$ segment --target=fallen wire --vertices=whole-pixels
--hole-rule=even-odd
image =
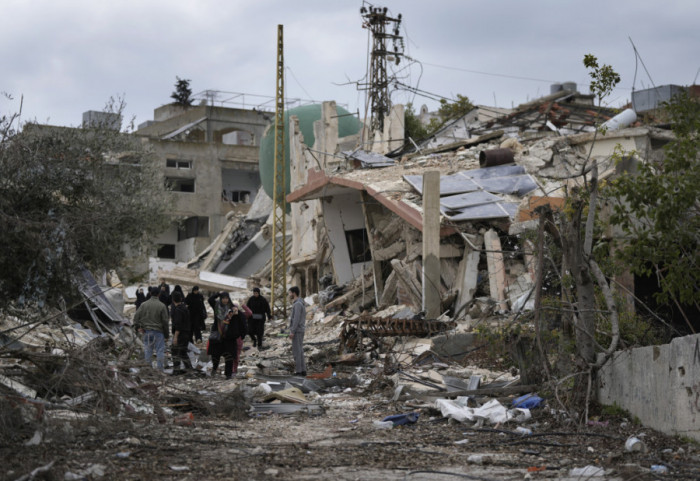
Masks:
[[[572,432],[550,432],[534,433],[526,435],[513,431],[489,428],[459,428],[461,429],[465,429],[476,432],[488,432],[509,434],[515,436],[532,438],[534,437],[557,436],[577,436],[600,437],[615,440],[625,440],[626,438],[614,435],[610,435],[602,433]]]
[[[417,474],[435,474],[453,476],[468,479],[486,481],[497,481],[496,479],[470,475],[459,473],[448,472],[432,470],[421,470],[419,471],[412,471],[406,474],[404,479],[408,479],[408,477]]]
[[[528,445],[546,446],[553,447],[574,447],[579,445],[577,444],[566,444],[554,442],[543,442],[533,441],[526,439],[519,439],[521,440],[516,440],[497,443],[493,443],[488,445],[479,445],[482,446],[493,446],[495,445],[500,446],[504,446],[506,445],[511,446],[527,444]]]

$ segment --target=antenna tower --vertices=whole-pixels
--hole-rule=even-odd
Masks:
[[[278,25],[276,98],[275,123],[273,206],[271,282],[271,303],[274,316],[286,317],[287,299],[286,292],[287,250],[286,227],[286,214],[287,206],[285,197],[286,191],[285,166],[284,83],[283,32],[283,25]]]
[[[367,8],[363,6],[360,10],[363,20],[363,27],[370,30],[372,37],[372,49],[370,53],[370,60],[369,83],[364,85],[363,90],[369,90],[369,101],[371,108],[371,118],[370,127],[372,131],[383,131],[384,117],[389,113],[391,106],[390,98],[388,92],[389,80],[387,76],[387,61],[393,61],[398,65],[404,50],[403,36],[398,35],[401,21],[401,13],[395,19],[387,15],[388,7],[371,7]],[[393,52],[387,49],[387,40],[392,40]]]

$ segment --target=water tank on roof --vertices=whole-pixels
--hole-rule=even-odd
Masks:
[[[633,109],[628,108],[610,119],[602,124],[608,131],[617,130],[628,126],[637,120],[637,115]]]
[[[578,91],[577,90],[577,86],[576,82],[569,81],[567,82],[563,82],[562,85],[563,90],[574,92]]]
[[[321,104],[311,104],[290,109],[284,113],[285,163],[285,194],[290,193],[289,142],[288,128],[290,116],[298,116],[300,129],[304,139],[304,144],[308,147],[312,147],[315,141],[313,126],[314,122],[321,119]],[[265,191],[270,198],[274,198],[274,146],[275,142],[274,123],[266,129],[261,140],[260,147],[259,166],[261,182]],[[357,134],[360,130],[362,125],[359,119],[338,105],[337,109],[338,121],[338,134],[339,138]]]
[[[555,83],[550,85],[550,94],[554,94],[561,91],[563,88],[561,83]]]

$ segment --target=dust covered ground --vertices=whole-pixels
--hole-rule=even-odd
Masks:
[[[521,425],[533,431],[529,436],[516,432],[517,424],[477,426],[447,420],[423,394],[408,387],[396,398],[396,376],[386,376],[367,366],[336,366],[339,386],[305,397],[322,409],[288,414],[250,413],[250,404],[261,400],[255,388],[262,382],[254,376],[232,380],[200,375],[169,376],[147,369],[136,369],[127,362],[111,370],[113,383],[100,387],[102,394],[127,385],[131,398],[124,392],[111,398],[106,394],[71,410],[4,400],[2,404],[1,480],[67,480],[76,479],[173,480],[246,479],[344,480],[553,479],[700,479],[700,458],[697,445],[644,428],[618,414],[608,416],[591,412],[592,425],[579,426],[557,412],[551,401],[532,411],[533,418]],[[265,351],[248,350],[240,370],[292,357],[285,346]],[[418,423],[380,430],[374,423],[391,414],[420,412]],[[626,452],[625,441],[633,434],[642,440],[646,451]],[[651,465],[664,465],[668,474],[652,472]],[[361,381],[352,387],[341,386],[353,376]],[[416,376],[436,366],[412,368]],[[590,477],[590,473],[600,467],[604,476]],[[321,364],[309,367],[311,372],[323,370]],[[508,405],[513,397],[501,397],[502,404]],[[571,471],[588,467],[589,471]]]

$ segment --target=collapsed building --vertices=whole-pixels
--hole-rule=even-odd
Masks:
[[[337,332],[343,351],[364,351],[383,336],[421,336],[470,331],[483,320],[500,325],[529,318],[521,313],[533,309],[538,268],[535,245],[541,207],[562,212],[569,193],[584,189],[584,174],[591,161],[597,161],[600,180],[611,179],[624,170],[633,171],[638,162],[663,160],[664,146],[674,138],[670,131],[636,122],[633,110],[619,112],[594,106],[591,97],[564,90],[504,113],[481,107],[444,127],[431,138],[409,150],[403,150],[403,107],[395,106],[385,120],[383,131],[371,138],[366,130],[348,135],[339,135],[337,111],[333,102],[323,103],[320,119],[313,123],[313,142],[309,142],[294,115],[288,119],[290,186],[286,200],[290,203],[288,285],[299,285],[303,296],[325,313],[341,312],[344,320]],[[678,408],[672,419],[657,420],[649,406],[654,389],[630,396],[628,383],[638,383],[639,371],[621,366],[618,355],[601,373],[599,399],[627,407],[650,425],[673,432],[696,433],[688,407]],[[690,357],[678,354],[696,341],[691,336],[661,347],[679,375],[660,378],[664,393],[672,395],[692,380],[683,377]],[[637,293],[655,288],[654,280],[616,272],[613,287],[629,312],[634,312]],[[269,286],[270,262],[248,277],[253,286]],[[438,206],[428,206],[430,176],[440,179],[431,187]],[[614,225],[601,233],[605,241],[621,234]],[[260,236],[270,243],[270,220],[260,230]],[[438,259],[437,265],[428,266],[426,253]],[[317,311],[311,324],[327,322]],[[605,133],[596,129],[604,119]],[[650,373],[658,367],[644,364]]]
[[[485,422],[499,426],[494,443],[502,444],[505,423],[527,423],[512,432],[520,436],[537,428],[541,437],[557,409],[539,410],[534,419],[509,418],[509,410],[489,398],[524,394],[528,400],[541,385],[527,383],[522,369],[480,370],[470,364],[476,337],[472,332],[479,321],[512,321],[532,306],[538,264],[533,243],[540,206],[563,209],[567,192],[580,187],[579,180],[589,154],[599,162],[601,178],[607,178],[643,159],[656,158],[671,137],[665,130],[642,126],[611,129],[596,137],[594,125],[601,116],[615,120],[615,111],[570,105],[577,95],[563,95],[494,116],[472,114],[449,125],[412,151],[403,151],[403,109],[396,105],[384,125],[384,131],[367,142],[367,131],[342,132],[334,102],[323,103],[310,141],[297,116],[289,116],[290,172],[289,281],[300,287],[308,303],[306,355],[312,368],[308,377],[289,376],[285,319],[270,320],[266,350],[248,349],[241,359],[241,377],[231,382],[203,376],[164,379],[143,366],[140,344],[114,300],[86,272],[80,309],[84,327],[71,322],[63,313],[29,323],[16,317],[1,320],[9,335],[0,340],[12,352],[3,363],[0,390],[8,406],[4,420],[39,418],[56,422],[69,418],[88,421],[103,409],[116,419],[115,427],[121,434],[128,418],[144,423],[150,433],[159,424],[181,436],[182,429],[200,429],[208,437],[214,431],[226,436],[241,425],[226,424],[225,418],[246,418],[254,429],[273,424],[321,425],[263,416],[267,414],[327,414],[323,430],[336,429],[336,423],[358,423],[364,444],[383,437],[365,428],[393,423],[369,419],[383,413],[414,411],[410,422],[416,423],[419,412],[436,416],[423,428],[432,435],[455,428],[435,429],[436,422],[477,422],[482,437],[483,409],[498,407],[504,415]],[[649,427],[698,439],[698,430],[691,403],[697,377],[688,367],[698,335],[673,344],[626,351],[610,363],[612,368],[601,372],[600,400],[625,406]],[[160,279],[187,287],[197,284],[204,290],[230,290],[234,297],[248,296],[253,285],[269,287],[270,215],[272,201],[261,188],[245,217],[227,214],[222,232],[183,267],[159,272]],[[54,445],[61,430],[43,433],[30,422],[16,437],[27,445]],[[636,154],[613,164],[609,155],[618,147]],[[657,406],[670,392],[672,409],[660,417]],[[635,281],[621,274],[617,284],[628,287],[621,295],[635,290]],[[189,353],[204,365],[209,361],[205,353],[194,346]],[[645,380],[644,389],[630,389],[624,378]],[[128,460],[150,459],[147,454],[119,451]],[[453,450],[458,441],[439,438],[440,449]],[[210,464],[197,462],[188,469],[210,470]],[[638,428],[626,422],[624,432],[632,437]],[[608,444],[589,456],[613,450]],[[605,429],[601,421],[593,421],[593,429]]]
[[[489,312],[517,311],[532,305],[535,267],[532,242],[523,233],[537,229],[535,209],[543,204],[561,210],[568,191],[580,187],[580,174],[589,156],[599,162],[602,180],[625,168],[633,168],[635,161],[661,155],[661,148],[670,138],[667,131],[650,127],[610,128],[605,136],[595,136],[595,123],[615,117],[613,110],[593,106],[591,97],[564,90],[496,117],[478,115],[478,110],[448,125],[412,152],[401,152],[403,130],[401,106],[395,107],[385,121],[385,132],[373,141],[373,150],[360,149],[362,132],[340,137],[334,102],[323,103],[322,118],[314,124],[315,143],[308,145],[294,115],[289,121],[290,191],[286,199],[291,205],[289,279],[307,296],[320,292],[329,309],[344,307],[354,312],[406,303],[419,311],[424,309],[423,286],[424,278],[422,238],[424,234],[423,173],[439,171],[439,268],[431,281],[439,288],[440,312],[465,321]],[[637,154],[616,165],[611,159],[615,147]],[[255,283],[265,285],[269,277],[264,268],[252,275]],[[634,294],[634,281],[621,275],[619,281]]]

